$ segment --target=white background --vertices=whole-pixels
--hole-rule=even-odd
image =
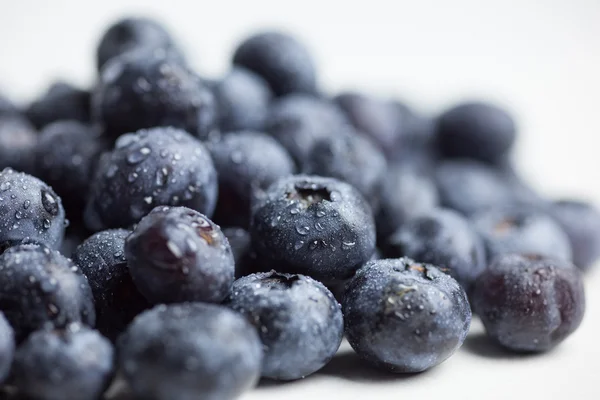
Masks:
[[[53,78],[63,78],[88,87],[95,78],[95,44],[108,23],[123,15],[140,14],[161,18],[182,43],[194,65],[203,76],[216,77],[227,70],[235,44],[246,35],[260,28],[283,28],[297,35],[310,47],[318,62],[321,85],[332,93],[345,89],[360,89],[405,99],[424,112],[434,113],[463,98],[488,98],[506,105],[518,119],[521,135],[517,150],[517,162],[534,186],[549,196],[579,196],[600,204],[599,142],[600,126],[600,0],[529,0],[311,1],[278,1],[180,0],[156,1],[0,0],[0,89],[24,103],[43,90]],[[600,399],[600,271],[587,276],[588,312],[582,328],[554,352],[543,356],[523,358],[489,353],[478,334],[480,326],[475,323],[473,336],[459,353],[437,369],[411,378],[392,377],[371,371],[348,353],[337,358],[325,371],[303,381],[277,386],[263,386],[243,398],[249,400],[326,398],[347,400],[389,398],[448,399]]]

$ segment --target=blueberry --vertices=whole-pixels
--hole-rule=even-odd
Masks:
[[[509,153],[516,139],[516,127],[513,118],[504,110],[492,104],[481,102],[468,102],[456,106],[446,111],[439,116],[436,126],[436,138],[438,149],[442,156],[449,158],[469,158],[492,163],[502,159]]]
[[[137,398],[152,400],[226,400],[238,398],[242,393],[255,385],[259,377],[262,358],[262,350],[259,338],[255,330],[243,317],[222,306],[197,303],[186,303],[167,306],[161,305],[143,313],[136,318],[119,341],[119,362],[125,377]]]
[[[238,278],[249,274],[253,263],[253,256],[250,233],[245,229],[238,227],[223,228],[223,234],[227,239],[231,248],[235,263],[235,276]]]
[[[1,93],[0,94],[0,116],[17,114],[18,115],[20,113],[16,105],[8,98]]]
[[[426,174],[422,174],[418,169],[402,165],[394,165],[389,168],[384,179],[379,199],[379,208],[376,214],[377,235],[379,243],[385,243],[388,237],[410,219],[432,210],[437,206],[439,201],[436,187],[433,181]]]
[[[52,186],[55,191],[59,194],[70,218],[81,218],[83,208],[87,199],[87,195],[95,166],[101,152],[108,149],[108,144],[96,129],[76,121],[58,121],[46,126],[42,131],[36,149],[36,175]]]
[[[266,134],[246,131],[247,132],[232,133],[225,136],[220,140],[211,142],[208,147],[217,171],[219,186],[218,201],[214,216],[215,223],[226,226],[239,226],[247,228],[250,221],[250,210],[252,201],[278,179],[291,175],[295,172],[295,164],[285,149],[275,140]]]
[[[41,328],[61,328],[72,322],[81,322],[92,327],[95,322],[95,315],[92,294],[87,279],[73,263],[56,251],[34,244],[26,244],[9,248],[0,257],[0,305],[0,309],[5,315],[15,331],[15,335],[18,341],[22,340],[30,333]]]
[[[36,169],[34,168],[35,158],[34,153],[36,144],[38,139],[35,129],[26,119],[17,114],[0,114],[0,170],[9,167],[22,172],[32,173]]]
[[[73,400],[84,400],[99,399],[110,383],[113,376],[114,362],[113,348],[109,341],[93,330],[77,324],[72,324],[61,330],[41,330],[34,333],[19,347],[16,353],[13,368],[14,383],[20,392],[38,400],[62,400],[66,398]]]
[[[517,352],[536,352],[547,351],[561,342],[578,328],[583,318],[585,307],[584,289],[580,272],[577,268],[567,262],[536,255],[509,254],[498,257],[476,281],[473,302],[474,309],[480,317],[490,338],[506,348]]]
[[[73,86],[65,82],[59,81],[51,85],[43,96],[30,104],[26,111],[26,115],[35,126],[40,129],[53,122],[61,120],[74,120],[86,123],[90,122],[90,92]]]
[[[201,79],[180,63],[164,53],[149,52],[144,49],[124,54],[109,61],[103,69],[101,79],[92,96],[92,112],[94,121],[102,124],[107,135],[115,139],[122,134],[145,128],[152,128],[158,126],[171,126],[184,129],[202,139],[208,138],[215,129],[218,122],[216,103],[211,91]]]
[[[227,296],[234,279],[234,259],[227,239],[222,233],[219,227],[199,212],[183,207],[170,207],[162,206],[156,208],[142,219],[126,241],[125,250],[130,272],[134,282],[142,294],[152,303],[166,303],[190,301],[220,302]]]
[[[345,332],[349,343],[358,354],[369,363],[392,372],[411,373],[424,371],[437,365],[449,358],[462,344],[470,328],[471,312],[465,292],[453,278],[430,265],[417,263],[407,258],[371,261],[358,271],[347,287],[342,303],[345,320]]]
[[[174,40],[167,31],[159,22],[146,18],[141,18],[125,18],[118,21],[111,25],[103,35],[96,52],[98,70],[101,70],[104,65],[111,59],[115,57],[134,50],[143,49],[168,51],[178,53],[175,45]]]
[[[94,299],[96,314],[96,328],[105,336],[114,341],[120,333],[122,333],[134,317],[149,307],[148,303],[135,286],[130,275],[125,254],[125,241],[131,232],[123,229],[117,229],[98,232],[87,239],[77,247],[73,257],[73,261],[87,277]]]
[[[12,363],[15,350],[15,343],[13,330],[4,316],[2,312],[0,312],[0,386],[7,377],[11,368]]]
[[[528,203],[529,197],[524,198],[516,186],[515,180],[509,177],[499,170],[479,162],[468,160],[453,160],[440,163],[435,172],[435,177],[441,204],[446,207],[453,209],[465,215],[470,215],[482,210],[509,204],[515,204]]]
[[[375,227],[370,206],[357,190],[347,184],[332,178],[300,175],[282,179],[271,186],[263,198],[258,201],[253,211],[251,234],[254,248],[262,259],[271,266],[279,271],[305,274],[317,279],[343,279],[352,275],[354,271],[371,257],[375,249]]]
[[[262,377],[280,380],[293,380],[303,378],[319,370],[331,360],[340,346],[343,335],[343,320],[341,308],[329,290],[322,284],[304,275],[281,274],[271,270],[271,272],[254,274],[241,278],[234,283],[231,295],[226,304],[246,317],[257,329],[263,344],[264,356],[262,367]]]
[[[359,133],[349,131],[339,135],[320,140],[316,143],[311,152],[311,156],[307,158],[303,164],[303,172],[309,174],[336,178],[351,184],[367,199],[374,209],[377,208],[387,166],[386,159],[377,147],[373,144],[371,140]]]
[[[388,240],[387,244],[383,249],[385,257],[392,258],[407,257],[419,262],[431,264],[439,267],[443,272],[447,272],[459,282],[468,293],[476,277],[485,269],[487,262],[483,241],[470,225],[469,221],[454,211],[443,209],[435,209],[409,220],[396,231]]]
[[[63,239],[65,227],[65,213],[61,200],[49,186],[35,177],[6,168],[0,172],[0,251],[9,246],[17,244],[25,239],[42,244],[54,249],[59,248]]]
[[[421,117],[404,104],[393,100],[381,99],[357,92],[345,92],[335,97],[334,101],[345,113],[348,119],[356,129],[366,134],[384,153],[390,159],[396,159],[414,150],[421,151],[431,145],[433,130],[427,119]]]
[[[219,109],[220,119],[219,125],[221,130],[225,132],[245,130],[262,130],[264,127],[270,104],[273,95],[270,88],[266,82],[259,76],[250,71],[243,68],[233,68],[226,76],[215,85],[213,92]]]
[[[248,69],[256,73],[267,81],[275,94],[279,96],[295,92],[310,93],[315,93],[317,89],[316,67],[312,58],[305,46],[289,35],[281,32],[263,32],[250,37],[243,41],[235,51],[233,58],[234,64]]]
[[[572,261],[572,252],[568,237],[557,223],[543,211],[532,207],[508,207],[496,208],[475,214],[471,219],[474,227],[484,240],[489,261],[500,255],[508,253],[527,253],[543,255],[561,260]]]
[[[348,129],[348,124],[342,112],[335,106],[326,100],[306,95],[294,94],[282,98],[273,103],[267,117],[266,130],[285,147],[299,165],[311,157],[314,145],[320,140],[335,136]]]
[[[568,237],[572,248],[573,261],[575,265],[582,269],[586,269],[593,265],[600,257],[600,211],[593,205],[582,201],[572,200],[561,200],[553,203],[550,210],[551,214],[559,224]]]
[[[160,127],[121,136],[112,152],[101,157],[91,186],[89,198],[85,213],[86,225],[94,231],[110,228],[127,227],[138,221],[155,207],[159,205],[179,205],[191,208],[211,216],[215,207],[218,187],[216,172],[208,151],[203,144],[185,132],[177,129]]]

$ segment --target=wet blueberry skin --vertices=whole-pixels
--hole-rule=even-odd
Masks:
[[[371,261],[361,268],[347,286],[342,304],[345,320],[346,337],[353,348],[363,359],[377,367],[394,372],[405,373],[422,372],[439,364],[447,359],[461,346],[469,331],[471,319],[471,311],[465,292],[453,278],[430,265],[418,263],[406,258]]]
[[[227,75],[214,85],[213,92],[218,105],[220,120],[219,124],[221,131],[228,132],[246,130],[252,130],[259,131],[263,130],[269,109],[273,94],[268,84],[258,75],[244,68],[234,67]]]
[[[474,227],[484,241],[489,262],[501,254],[514,253],[539,254],[566,261],[572,261],[572,251],[568,237],[559,225],[544,211],[535,207],[521,206],[507,206],[490,209],[486,211],[482,211],[472,216],[471,220]]]
[[[109,27],[103,35],[98,45],[96,57],[99,72],[105,64],[111,59],[124,53],[132,51],[141,48],[147,48],[153,50],[168,50],[173,52],[177,52],[176,46],[174,40],[166,29],[157,21],[152,20],[148,18],[132,17],[117,21]]]
[[[4,316],[4,315],[0,310],[0,384],[2,384],[7,377],[11,368],[15,350],[15,342],[14,333],[12,328]]]
[[[26,239],[30,242],[40,243],[54,249],[59,248],[63,240],[65,228],[65,212],[60,198],[48,185],[33,176],[6,168],[0,172],[0,251],[9,246],[17,244]]]
[[[33,398],[41,400],[63,400],[68,393],[68,398],[74,400],[83,400],[98,399],[108,387],[114,374],[114,349],[108,340],[92,329],[76,324],[72,324],[62,330],[42,330],[35,332],[20,346],[15,355],[15,360],[12,372],[14,383],[21,393],[26,394]]]
[[[275,140],[267,134],[256,132],[245,131],[230,133],[217,140],[211,142],[207,145],[216,169],[219,183],[219,192],[217,205],[213,218],[215,222],[222,226],[237,226],[248,228],[250,221],[251,204],[256,197],[261,195],[269,186],[279,179],[293,174],[296,170],[294,162],[285,149]]]
[[[211,217],[215,207],[218,187],[216,171],[208,151],[202,143],[184,131],[173,128],[153,128],[121,136],[112,152],[104,154],[99,161],[85,213],[85,222],[90,230],[95,231],[111,228],[130,227],[158,205],[187,206]]]
[[[509,254],[498,257],[476,281],[473,302],[474,310],[480,317],[490,338],[507,349],[518,352],[537,352],[548,351],[561,342],[577,329],[581,322],[585,311],[585,299],[583,283],[580,271],[573,265],[567,262],[536,255]]]
[[[293,380],[303,378],[321,369],[337,352],[343,336],[343,320],[341,308],[329,290],[325,286],[309,277],[301,275],[283,274],[273,271],[254,274],[241,278],[234,283],[230,297],[224,303],[243,315],[257,328],[263,344],[264,354],[262,369],[262,377],[280,380]]]
[[[9,167],[21,172],[32,173],[34,172],[35,157],[34,153],[38,138],[35,128],[23,117],[16,113],[7,113],[3,115],[0,111],[0,170]]]
[[[53,122],[61,120],[72,120],[86,123],[90,123],[90,92],[73,86],[66,82],[59,81],[52,84],[48,89],[41,97],[30,104],[25,112],[26,115],[36,128],[40,129]]]
[[[134,394],[140,398],[151,400],[228,400],[237,398],[245,391],[253,387],[258,381],[262,359],[262,347],[256,331],[241,315],[221,306],[198,303],[186,303],[167,306],[161,305],[143,313],[137,317],[119,341],[119,364]]]
[[[90,126],[77,121],[58,121],[48,125],[42,130],[35,150],[36,162],[36,175],[50,185],[60,195],[71,220],[82,218],[82,210],[84,206],[95,166],[101,153],[109,148],[108,142],[101,136],[99,130],[95,129]]]
[[[347,131],[339,135],[320,140],[314,145],[311,155],[303,164],[302,170],[305,174],[331,177],[344,181],[355,187],[369,202],[373,209],[377,209],[384,176],[387,168],[387,163],[382,153],[370,139],[358,132]]]
[[[168,207],[162,206],[156,208],[140,221],[130,236],[126,239],[125,251],[130,273],[136,286],[146,299],[153,304],[181,302],[187,301],[220,302],[229,294],[235,271],[234,259],[228,242],[219,227],[199,212],[183,207]]]
[[[267,81],[275,94],[279,96],[295,92],[308,93],[315,93],[317,89],[316,67],[312,58],[305,46],[290,35],[280,32],[263,32],[254,35],[244,40],[235,51],[233,58],[234,65],[246,68],[254,72]]]
[[[299,273],[321,280],[345,279],[370,258],[375,250],[375,228],[371,208],[358,191],[346,183],[330,178],[301,175],[297,175],[277,181],[269,188],[253,209],[251,232],[253,246],[264,265],[282,272]]]
[[[407,257],[417,261],[434,265],[455,278],[468,294],[474,281],[488,265],[483,241],[470,225],[469,221],[454,211],[445,209],[435,209],[409,220],[392,235],[383,249],[384,255],[389,258]]]
[[[550,209],[550,213],[568,236],[573,252],[573,261],[575,265],[584,270],[590,268],[600,257],[600,211],[593,205],[583,201],[571,200],[562,200],[552,203]]]
[[[62,256],[58,252],[36,244],[27,244],[9,248],[0,257],[0,285],[3,289],[0,293],[0,309],[13,327],[17,341],[21,341],[33,331],[44,328],[61,328],[72,322],[79,322],[92,327],[95,323],[95,313],[92,293],[86,278],[72,261]]]
[[[504,110],[493,104],[482,102],[467,102],[456,106],[446,111],[440,115],[436,123],[436,139],[439,151],[442,156],[449,158],[471,158],[485,162],[494,163],[504,158],[510,151],[516,139],[516,126],[512,117]]]
[[[87,277],[94,299],[96,314],[96,329],[108,338],[114,341],[135,316],[151,306],[139,292],[130,276],[124,249],[126,239],[132,231],[118,229],[98,232],[87,239],[78,246],[73,256],[73,261]]]
[[[205,83],[178,60],[166,53],[140,49],[133,52],[126,53],[109,61],[102,71],[100,82],[92,95],[92,120],[102,125],[107,136],[116,139],[119,135],[141,129],[162,126],[170,126],[183,129],[205,141],[216,130],[218,122],[217,106],[213,94]]]
[[[404,165],[391,165],[383,180],[383,186],[380,195],[379,208],[376,214],[376,220],[378,240],[381,244],[385,244],[389,236],[402,226],[405,222],[414,217],[432,210],[438,205],[439,201],[436,187],[433,181],[425,174],[421,173],[418,169]]]
[[[288,151],[299,167],[312,156],[312,151],[316,143],[321,140],[336,136],[351,128],[341,110],[328,100],[304,94],[293,94],[283,97],[272,103],[267,118],[265,126],[266,131],[282,144]]]

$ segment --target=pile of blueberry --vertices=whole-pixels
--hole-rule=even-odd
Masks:
[[[424,117],[400,102],[357,93],[344,93],[332,98],[319,90],[314,62],[305,47],[292,37],[272,31],[245,39],[234,52],[232,70],[218,81],[201,78],[191,70],[178,45],[162,26],[148,19],[134,18],[118,21],[104,33],[97,50],[98,81],[89,92],[59,82],[23,110],[0,97],[0,380],[4,391],[42,400],[91,400],[100,398],[115,379],[124,380],[135,397],[153,400],[232,399],[254,386],[260,377],[283,381],[300,379],[318,371],[334,357],[344,336],[366,364],[398,373],[420,373],[446,360],[461,346],[470,329],[472,312],[482,320],[491,342],[513,352],[542,352],[552,349],[579,328],[585,309],[582,273],[600,257],[600,211],[581,201],[547,201],[525,184],[512,167],[510,156],[516,137],[516,126],[508,112],[485,102],[462,103],[434,117]]]

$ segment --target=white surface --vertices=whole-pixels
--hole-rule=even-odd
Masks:
[[[161,18],[181,40],[198,72],[216,77],[227,69],[232,49],[245,34],[261,28],[284,28],[298,35],[312,49],[319,63],[322,86],[331,91],[354,88],[407,99],[423,111],[434,112],[464,97],[492,98],[508,106],[516,114],[522,132],[516,157],[525,175],[541,190],[551,196],[573,195],[600,202],[599,162],[600,108],[600,0],[482,0],[360,1],[191,1],[156,1],[0,0],[0,87],[23,102],[44,89],[52,78],[62,77],[86,86],[94,80],[94,51],[98,37],[109,22],[122,15],[140,13]],[[595,380],[600,370],[600,270],[587,280],[588,311],[581,329],[553,353],[537,357],[484,357],[466,345],[456,356],[428,373],[408,378],[392,378],[371,371],[350,355],[338,358],[325,371],[305,380],[280,386],[264,386],[245,396],[245,400],[328,398],[345,400],[391,398],[431,399],[600,399],[600,387]]]

